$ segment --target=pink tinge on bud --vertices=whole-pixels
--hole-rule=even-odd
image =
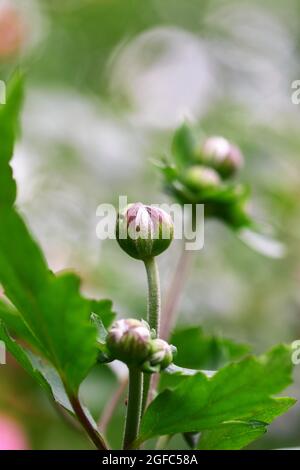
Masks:
[[[229,175],[239,169],[243,164],[243,156],[239,148],[233,144],[223,137],[219,136],[208,137],[204,143],[202,150],[203,155],[206,159],[211,160],[211,163],[225,175]]]
[[[114,338],[117,341],[129,334],[134,334],[137,340],[146,341],[150,340],[150,330],[145,326],[138,320],[132,319],[123,319],[115,321],[111,328],[110,333]]]
[[[0,60],[10,57],[18,53],[21,49],[23,45],[26,38],[26,27],[21,15],[17,10],[12,7],[8,5],[0,6]]]
[[[213,155],[218,159],[222,160],[230,153],[231,149],[231,145],[228,140],[222,137],[216,136],[212,137],[209,137],[205,142],[203,146],[203,152],[206,154]]]
[[[159,207],[149,206],[139,202],[130,205],[120,212],[117,223],[116,231],[118,243],[125,252],[134,258],[144,260],[159,255],[168,248],[173,238],[174,229],[172,219],[170,215]]]
[[[0,450],[25,450],[29,449],[26,437],[20,425],[15,421],[9,417],[0,415]]]
[[[141,232],[141,236],[153,237],[156,233],[159,237],[159,229],[163,222],[170,224],[171,227],[172,221],[169,215],[158,208],[145,205],[141,203],[136,203],[131,205],[128,209],[126,214],[127,224],[128,229],[132,228],[136,232]]]

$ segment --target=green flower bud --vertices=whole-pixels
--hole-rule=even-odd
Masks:
[[[216,169],[223,178],[227,178],[232,176],[240,169],[243,164],[243,157],[241,152],[238,147],[229,142],[228,140],[222,137],[214,136],[216,137],[211,137],[206,140],[200,152],[200,159],[203,163]]]
[[[195,165],[187,169],[183,177],[183,181],[186,186],[193,191],[206,191],[215,189],[219,186],[221,182],[220,178],[218,174],[214,169],[199,165]]]
[[[120,360],[128,365],[139,366],[148,358],[151,350],[151,334],[150,329],[146,322],[144,322],[134,319],[122,319],[115,322],[112,326],[108,334],[106,341],[107,349],[112,358]]]
[[[165,341],[161,339],[154,339],[151,343],[151,351],[147,361],[144,363],[143,367],[144,371],[149,372],[158,372],[168,367],[173,361],[173,357],[177,352],[176,348],[172,345],[170,345]]]
[[[173,238],[174,227],[171,217],[164,210],[150,206],[146,206],[141,203],[129,204],[119,215],[117,222],[116,232],[118,243],[125,252],[136,259],[145,260],[160,254],[168,248]]]

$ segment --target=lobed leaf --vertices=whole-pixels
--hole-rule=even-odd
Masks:
[[[76,394],[80,384],[96,361],[97,353],[96,328],[90,320],[92,309],[103,315],[103,323],[108,324],[112,318],[111,305],[108,301],[98,302],[87,300],[80,294],[80,282],[77,276],[70,274],[55,276],[49,269],[41,249],[27,228],[25,223],[14,207],[16,189],[9,163],[13,154],[13,148],[19,116],[22,92],[22,80],[18,77],[10,83],[7,104],[1,109],[0,116],[0,243],[0,280],[6,296],[15,307],[14,312],[9,312],[7,308],[0,310],[1,316],[12,330],[42,354],[57,370],[68,391]]]
[[[194,432],[214,430],[229,421],[262,421],[266,425],[289,408],[294,403],[294,399],[274,399],[273,395],[279,393],[290,384],[292,367],[289,347],[279,345],[264,356],[257,358],[251,356],[244,359],[239,362],[227,365],[211,378],[207,378],[204,374],[199,373],[193,376],[187,377],[173,390],[166,389],[153,401],[147,410],[142,422],[139,443],[152,437],[185,432]]]

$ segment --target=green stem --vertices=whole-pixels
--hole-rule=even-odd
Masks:
[[[157,338],[160,334],[160,322],[161,302],[160,285],[159,274],[157,264],[154,257],[144,261],[147,274],[148,286],[148,299],[147,320],[151,329],[155,329]],[[148,374],[144,374],[144,385],[143,392],[142,411],[142,415],[146,408],[147,404],[151,380],[152,375]]]
[[[94,428],[92,424],[89,420],[85,413],[77,396],[69,395],[69,398],[75,414],[77,418],[98,450],[108,450],[108,447],[104,439],[100,433]]]
[[[129,367],[129,390],[127,410],[125,430],[123,444],[123,449],[131,448],[131,446],[136,439],[138,435],[141,416],[142,396],[142,389],[143,375],[137,368]]]
[[[144,261],[147,274],[148,286],[148,309],[147,320],[151,329],[155,329],[156,333],[156,337],[159,337],[160,331],[160,316],[161,304],[160,285],[158,269],[157,264],[155,258],[151,258]]]

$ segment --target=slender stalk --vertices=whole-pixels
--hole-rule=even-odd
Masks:
[[[128,405],[127,410],[125,430],[123,444],[123,449],[131,448],[131,446],[136,439],[138,435],[141,416],[142,398],[142,389],[143,375],[137,368],[129,367],[129,386]]]
[[[147,274],[148,286],[148,305],[147,320],[151,329],[155,329],[157,338],[160,334],[160,316],[161,304],[160,283],[158,269],[157,264],[155,258],[150,258],[144,262]]]
[[[145,266],[147,274],[148,288],[148,299],[147,320],[151,329],[155,329],[157,338],[160,334],[160,323],[161,301],[160,285],[159,274],[157,264],[155,258],[151,258],[145,261]],[[143,398],[142,405],[142,415],[146,408],[148,400],[149,391],[151,384],[152,379],[152,375],[148,374],[144,374]]]
[[[98,450],[108,450],[108,447],[104,439],[100,433],[93,426],[86,415],[77,396],[69,395],[69,398],[74,411],[77,418],[94,444]]]

